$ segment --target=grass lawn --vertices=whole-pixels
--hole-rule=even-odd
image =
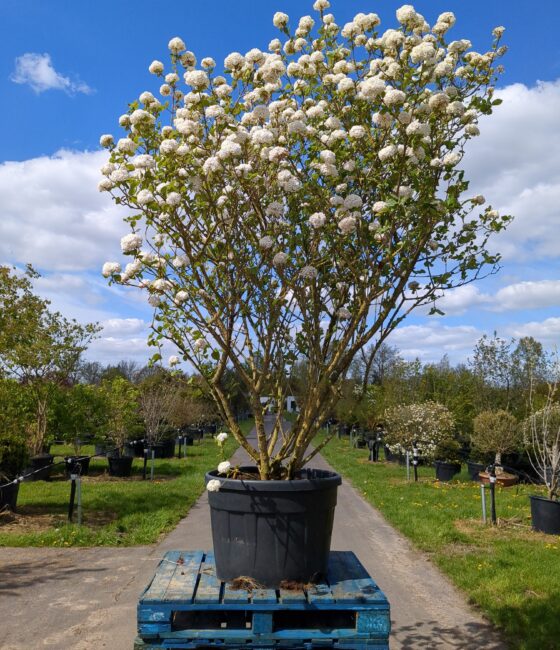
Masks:
[[[541,488],[525,485],[498,490],[496,498],[499,526],[483,525],[481,521],[481,498],[479,484],[469,481],[466,470],[452,483],[435,483],[433,468],[420,468],[420,482],[406,482],[406,469],[394,463],[368,463],[368,450],[351,449],[348,439],[335,439],[321,452],[330,464],[349,480],[359,492],[420,549],[428,553],[435,564],[482,609],[489,619],[502,628],[512,647],[530,650],[550,650],[560,648],[560,538],[533,532],[530,526],[529,494],[544,494]]]
[[[0,515],[0,546],[124,546],[155,543],[164,534],[170,531],[188,511],[204,489],[204,474],[221,460],[218,446],[212,438],[207,438],[187,448],[187,457],[180,459],[163,459],[155,461],[155,481],[142,480],[143,459],[134,459],[132,478],[111,478],[106,473],[108,461],[104,458],[91,459],[89,476],[82,478],[83,525],[67,524],[70,483],[62,474],[62,468],[52,474],[52,481],[25,482],[21,484],[18,499],[18,511],[14,516],[8,513]],[[51,449],[51,454],[62,455],[74,453],[70,447],[56,446]],[[226,458],[235,451],[237,444],[230,435],[226,445]],[[249,431],[253,426],[253,420],[242,423],[244,430]],[[82,448],[82,453],[93,454],[93,447]]]

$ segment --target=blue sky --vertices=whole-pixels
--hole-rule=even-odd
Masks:
[[[118,239],[125,232],[117,212],[96,192],[97,170],[104,158],[97,145],[100,133],[115,133],[118,116],[126,110],[127,103],[144,90],[158,89],[146,67],[155,58],[165,60],[167,40],[178,34],[199,57],[211,56],[220,61],[233,50],[244,52],[254,46],[265,50],[270,39],[279,36],[271,21],[274,11],[284,11],[294,19],[312,12],[312,1],[284,1],[186,2],[163,5],[147,1],[0,0],[0,91],[5,117],[0,122],[0,206],[0,263],[33,263],[45,276],[36,287],[68,315],[105,322],[104,337],[92,348],[92,355],[105,361],[121,358],[145,358],[145,327],[150,315],[139,295],[107,288],[99,273],[101,263],[119,254]],[[550,347],[560,342],[560,232],[558,215],[560,199],[560,47],[556,32],[560,19],[560,3],[550,0],[531,3],[501,0],[486,1],[429,0],[413,3],[431,24],[440,12],[453,10],[458,19],[451,36],[470,39],[475,49],[485,50],[494,26],[505,25],[508,51],[502,82],[504,104],[489,121],[481,123],[482,134],[464,164],[476,190],[481,190],[494,205],[518,216],[513,227],[494,244],[505,254],[501,273],[446,298],[446,318],[428,318],[420,313],[409,319],[393,339],[406,355],[432,360],[446,352],[455,360],[465,359],[479,335],[497,329],[502,336],[534,335]],[[332,0],[331,9],[340,25],[360,11],[379,13],[383,28],[396,26],[394,14],[402,1]]]

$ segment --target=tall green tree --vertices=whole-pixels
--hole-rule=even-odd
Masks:
[[[100,329],[96,323],[81,324],[66,318],[59,312],[49,310],[50,302],[33,293],[32,280],[39,276],[30,266],[23,275],[18,274],[15,268],[0,267],[0,370],[7,376],[14,377],[27,386],[34,399],[36,421],[28,442],[31,453],[39,453],[43,448],[47,432],[48,408],[54,386],[69,383],[79,364],[81,356]]]

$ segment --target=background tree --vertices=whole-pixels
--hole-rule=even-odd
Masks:
[[[78,367],[82,354],[100,329],[97,324],[80,324],[74,320],[68,320],[61,313],[49,311],[49,301],[40,298],[33,293],[31,280],[38,275],[29,267],[24,275],[17,275],[15,269],[0,266],[0,367],[6,375],[14,377],[27,386],[34,399],[36,418],[35,426],[28,442],[31,453],[38,453],[42,451],[47,432],[49,400],[54,386],[67,384]]]

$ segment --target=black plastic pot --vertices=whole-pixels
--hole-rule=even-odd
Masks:
[[[486,466],[482,463],[474,462],[476,461],[467,460],[467,467],[470,479],[473,481],[480,481],[479,472],[484,471]]]
[[[153,445],[154,453],[154,457],[159,459],[168,458],[173,458],[175,454],[175,440],[173,439],[160,442]]]
[[[94,451],[95,455],[105,455],[107,454],[108,446],[104,443],[96,443],[94,447]]]
[[[54,456],[48,453],[43,453],[35,456],[31,457],[30,462],[31,464],[30,471],[34,473],[29,478],[30,481],[49,480],[52,466],[54,460]]]
[[[456,474],[460,473],[461,469],[460,463],[452,463],[440,461],[435,461],[434,465],[436,473],[436,479],[440,481],[449,481],[453,479]]]
[[[66,462],[65,469],[67,475],[74,474],[78,474],[82,476],[88,475],[89,470],[90,458],[89,456],[72,456],[68,457],[65,457]]]
[[[386,461],[392,462],[396,460],[396,458],[395,454],[391,451],[387,445],[384,445],[384,456]]]
[[[560,535],[560,501],[550,499],[538,496],[530,496],[532,523],[533,530],[549,534]]]
[[[16,510],[17,498],[19,490],[19,482],[4,487],[0,487],[0,512],[4,510],[6,507],[13,512]]]
[[[144,454],[144,449],[145,443],[141,440],[139,441],[130,441],[126,442],[123,448],[123,455],[125,456],[142,458]]]
[[[116,477],[129,477],[131,473],[133,458],[129,456],[107,456],[108,461],[109,465],[109,475]]]
[[[219,491],[208,492],[211,513],[212,533],[217,575],[219,579],[229,581],[241,576],[248,576],[268,588],[277,588],[282,580],[307,582],[326,574],[338,486],[341,482],[340,476],[332,471],[303,469],[300,478],[290,481],[273,480],[269,481],[230,479],[219,477],[216,470],[206,473],[206,482],[217,478],[221,484]],[[243,467],[242,472],[254,472],[255,468]]]

